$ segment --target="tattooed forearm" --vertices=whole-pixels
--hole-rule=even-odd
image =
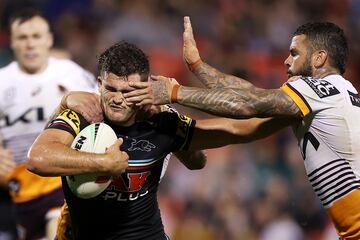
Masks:
[[[300,117],[300,110],[293,101],[293,100],[280,90],[266,90],[253,87],[250,89],[219,88],[211,89],[205,89],[186,87],[181,86],[178,95],[178,102],[183,105],[199,109],[209,113],[226,117],[236,118],[243,119],[241,118],[264,117],[280,116],[291,117]]]
[[[246,89],[252,87],[252,84],[245,80],[234,76],[225,74],[205,63],[201,63],[195,70],[194,73],[201,82],[208,88],[239,88]]]

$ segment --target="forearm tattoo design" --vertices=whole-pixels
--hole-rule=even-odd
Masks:
[[[277,116],[296,117],[300,116],[299,108],[296,105],[293,100],[280,90],[278,89],[266,90],[253,87],[248,89],[230,88],[222,88],[206,89],[186,87],[182,87],[180,93],[179,103],[184,105],[202,110],[212,114],[235,118],[268,117]]]
[[[249,88],[253,85],[252,84],[245,80],[231,75],[225,74],[205,63],[201,63],[195,70],[194,73],[201,82],[208,88],[240,88],[245,89]]]

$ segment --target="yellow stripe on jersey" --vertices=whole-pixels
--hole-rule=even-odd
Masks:
[[[305,101],[305,100],[301,99],[303,98],[297,94],[299,93],[297,93],[286,84],[284,84],[281,88],[296,104],[300,109],[304,117],[311,112],[311,109]]]
[[[70,125],[76,134],[77,135],[80,131],[80,119],[76,112],[73,111],[69,109],[67,109],[63,111],[56,119],[60,119],[64,121]]]
[[[356,240],[360,239],[360,189],[358,189],[353,191],[349,194],[342,198],[334,202],[334,203],[331,207],[327,209],[327,211],[335,226],[342,240]]]
[[[183,137],[181,138],[186,138],[186,137],[188,133],[188,129],[190,125],[192,120],[191,118],[184,115],[182,115],[178,113],[178,119],[179,119],[177,131],[176,130],[176,135]]]
[[[10,191],[10,193],[14,202],[19,203],[24,202],[40,197],[57,189],[61,187],[62,183],[60,177],[42,177],[31,172],[27,170],[25,165],[22,164],[17,166],[9,177],[11,181],[15,181],[18,184],[19,188],[17,191]]]

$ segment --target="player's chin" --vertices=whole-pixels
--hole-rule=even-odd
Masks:
[[[114,121],[120,121],[124,118],[124,114],[122,112],[118,111],[111,111],[113,112],[108,112],[107,117],[109,120]]]

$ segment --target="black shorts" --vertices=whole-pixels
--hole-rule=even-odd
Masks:
[[[46,217],[49,211],[56,209],[60,210],[61,207],[64,203],[64,199],[63,192],[61,188],[59,188],[45,195],[27,202],[16,204],[17,221],[19,226],[19,233],[20,237],[26,236],[26,239],[36,239],[43,238],[46,233],[46,224],[48,219]]]
[[[0,188],[0,236],[0,240],[16,240],[17,238],[16,222],[15,215],[15,207],[11,200],[10,196],[6,190]]]

